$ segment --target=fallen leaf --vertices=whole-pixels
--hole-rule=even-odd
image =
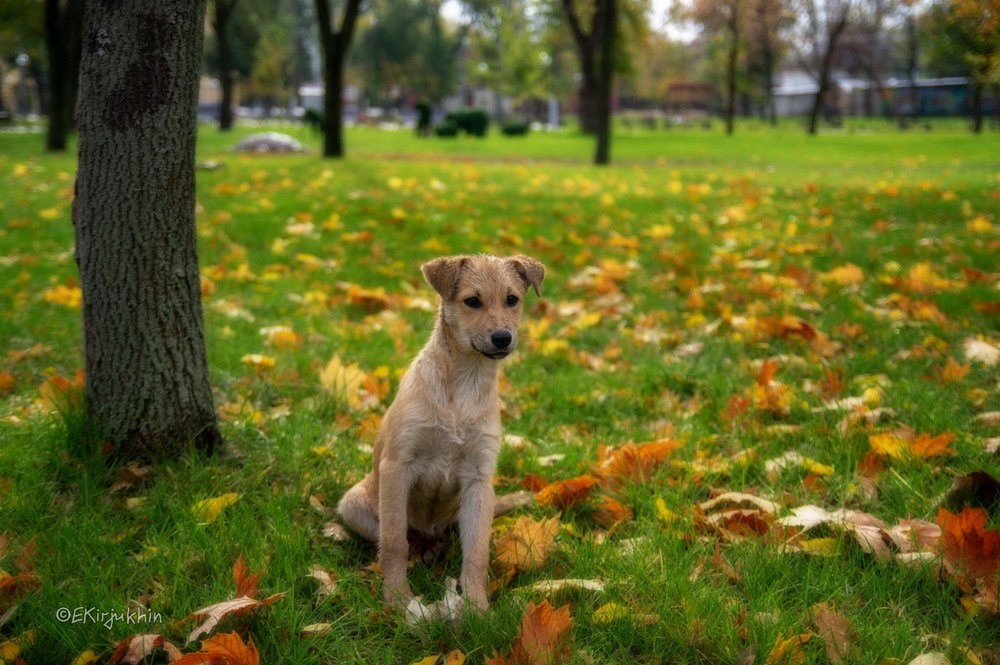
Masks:
[[[189,643],[211,632],[219,623],[223,619],[229,616],[252,612],[259,608],[270,604],[283,597],[284,593],[279,593],[262,600],[258,600],[244,596],[214,604],[203,608],[196,611],[184,619],[184,621],[192,619],[204,621],[189,634],[185,643]]]
[[[250,573],[248,567],[242,554],[240,554],[232,569],[233,578],[236,588],[236,596],[245,596],[253,598],[257,594],[259,581],[263,573]]]
[[[1000,360],[1000,347],[983,339],[972,337],[964,340],[963,345],[964,352],[967,360],[971,362],[978,362],[989,367],[995,366]]]
[[[827,656],[831,663],[854,662],[857,656],[855,644],[854,630],[849,620],[826,604],[821,603],[813,606],[813,611],[817,633],[824,643]]]
[[[931,652],[919,655],[908,663],[907,665],[950,665],[950,661],[945,654],[938,652]]]
[[[664,439],[640,444],[628,443],[616,449],[601,447],[598,452],[598,464],[596,472],[606,484],[616,485],[626,481],[644,483],[651,478],[653,469],[664,461],[670,453],[680,448],[682,444],[674,439]]]
[[[985,510],[966,506],[959,514],[954,514],[944,508],[939,508],[937,521],[943,531],[941,543],[945,561],[970,579],[993,577],[997,574],[1000,563],[1000,532],[987,529],[988,514]]]
[[[594,486],[600,482],[599,478],[588,475],[584,475],[572,479],[554,482],[549,484],[536,493],[535,499],[539,505],[546,506],[552,505],[560,510],[564,510],[585,500]]]
[[[321,600],[335,593],[338,585],[331,574],[321,564],[315,564],[309,568],[309,576],[316,580],[320,584],[314,595]]]
[[[7,662],[14,662],[19,656],[22,650],[27,648],[33,645],[35,641],[35,630],[29,630],[19,636],[6,641],[0,644],[0,661]]]
[[[260,659],[257,649],[251,638],[246,644],[236,632],[227,634],[217,635],[203,641],[199,652],[186,654],[177,660],[172,661],[171,665],[203,665],[207,662],[211,665],[259,665]]]
[[[215,521],[223,510],[232,505],[241,498],[242,495],[238,493],[227,493],[220,496],[199,501],[191,507],[195,517],[205,524],[209,524]]]
[[[494,565],[503,570],[533,570],[541,567],[547,560],[549,555],[556,547],[555,538],[559,531],[560,525],[558,516],[545,520],[537,521],[527,516],[521,516],[508,531],[495,540]]]
[[[804,665],[806,656],[803,647],[811,638],[815,636],[814,633],[809,632],[792,636],[786,639],[781,633],[776,640],[774,645],[768,655],[766,661],[767,665]]]
[[[566,605],[554,610],[546,599],[539,606],[531,602],[527,605],[522,621],[520,633],[511,652],[518,655],[517,661],[529,665],[551,665],[567,662],[571,656],[569,640],[573,623],[570,614],[570,606]]]

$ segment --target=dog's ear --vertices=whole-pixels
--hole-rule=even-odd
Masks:
[[[525,291],[530,285],[540,297],[540,292],[539,288],[544,278],[545,272],[545,268],[543,264],[532,258],[522,255],[518,255],[507,259],[508,264],[512,266],[517,273],[525,283]]]
[[[433,260],[422,265],[421,269],[427,282],[446,300],[450,300],[454,297],[462,270],[468,261],[468,257],[458,256],[454,257],[444,257]]]

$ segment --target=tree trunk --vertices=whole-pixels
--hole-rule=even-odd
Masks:
[[[976,76],[970,81],[971,91],[972,132],[978,134],[982,133],[983,123],[983,92],[984,86]]]
[[[48,113],[49,121],[46,139],[46,149],[50,151],[66,151],[68,137],[74,126],[74,116],[80,57],[83,10],[83,0],[68,0],[62,8],[58,0],[46,0],[44,21],[46,49],[49,63],[49,94]]]
[[[578,92],[579,107],[577,113],[581,131],[586,134],[597,135],[600,122],[601,91],[598,81],[583,76]]]
[[[210,451],[220,442],[205,350],[195,227],[195,168],[196,120],[206,0],[93,0],[87,3],[79,99],[79,163],[73,214],[76,236],[76,256],[82,287],[87,412],[102,440],[112,444],[115,456],[128,458],[174,456],[193,446]]]
[[[914,9],[910,7],[907,13],[906,21],[907,43],[907,72],[910,89],[911,115],[914,120],[918,119],[920,115],[920,102],[916,80],[916,76],[918,67],[918,41],[916,23],[913,14]]]
[[[726,80],[726,105],[725,112],[726,134],[730,136],[734,133],[734,125],[736,106],[736,91],[737,65],[740,35],[739,22],[739,2],[734,2],[729,5],[730,14],[728,23],[730,42],[727,57]]]
[[[233,104],[234,86],[232,49],[229,34],[229,24],[232,13],[238,0],[216,0],[213,23],[218,45],[219,71],[219,79],[221,91],[221,98],[219,114],[219,130],[228,131],[232,129],[234,122]]]
[[[832,65],[837,43],[847,24],[849,5],[845,5],[835,24],[830,28],[826,48],[822,55],[818,76],[818,89],[814,99],[809,118],[808,134],[813,135],[817,134],[819,114],[822,110],[825,97],[830,87]]]
[[[610,149],[612,126],[611,104],[613,91],[614,53],[614,45],[617,28],[616,24],[617,12],[616,0],[598,0],[598,8],[597,15],[602,16],[600,23],[595,23],[595,29],[599,30],[600,56],[598,113],[597,122],[597,143],[595,157],[595,165],[606,165],[610,163]]]
[[[344,154],[342,97],[343,91],[343,71],[360,7],[360,0],[347,0],[340,28],[336,29],[332,21],[329,0],[315,0],[320,33],[320,42],[322,47],[325,90],[324,97],[324,111],[325,129],[323,149],[323,157],[341,158]]]

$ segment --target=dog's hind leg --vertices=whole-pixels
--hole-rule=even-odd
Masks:
[[[377,508],[377,500],[371,493],[372,476],[368,475],[361,481],[349,489],[337,504],[337,513],[347,526],[368,540],[377,544],[379,539],[379,520]]]

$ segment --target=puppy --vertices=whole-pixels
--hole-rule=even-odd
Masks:
[[[349,527],[378,546],[386,603],[405,608],[413,595],[406,577],[409,550],[407,536],[409,529],[437,538],[452,524],[458,523],[463,559],[459,582],[464,596],[478,609],[488,608],[487,572],[492,518],[518,503],[509,497],[495,498],[492,482],[500,446],[501,427],[498,388],[499,361],[515,350],[524,297],[530,287],[538,294],[545,270],[541,263],[524,255],[507,258],[481,255],[438,258],[421,266],[425,278],[441,297],[435,327],[429,340],[401,379],[397,395],[384,418],[374,444],[372,472],[348,491],[337,505],[338,514]]]

